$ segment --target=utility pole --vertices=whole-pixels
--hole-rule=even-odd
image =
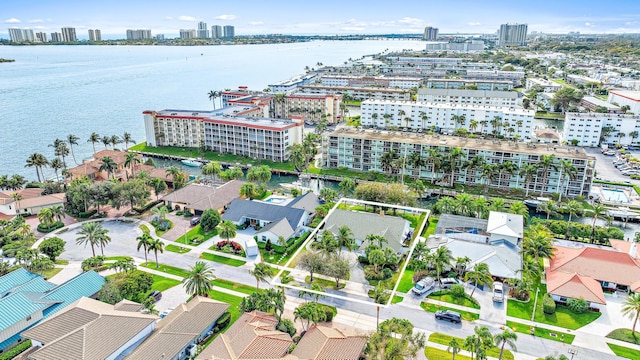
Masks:
[[[534,317],[536,309],[538,296],[539,292],[539,286],[536,290],[536,293],[534,301],[534,305],[531,317],[531,321],[534,321]]]

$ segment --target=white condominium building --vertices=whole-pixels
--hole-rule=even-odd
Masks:
[[[536,86],[540,88],[545,92],[554,92],[560,90],[562,87],[562,85],[552,81],[540,78],[527,78],[525,83],[525,87],[527,90],[532,88],[532,87]]]
[[[629,111],[635,114],[640,114],[640,91],[610,90],[607,102],[612,103],[616,103],[621,107],[625,106],[629,106]]]
[[[463,128],[470,132],[499,135],[511,138],[518,136],[521,140],[530,141],[532,137],[532,127],[535,111],[518,108],[484,106],[462,105],[439,103],[400,101],[368,100],[361,103],[361,125],[366,126],[371,126],[379,128],[404,127],[415,129],[431,129],[445,133],[454,133],[456,129]]]
[[[511,91],[498,91],[476,90],[452,89],[436,89],[422,88],[418,90],[417,100],[421,102],[444,103],[472,105],[477,105],[503,107],[522,107],[522,96],[519,92]]]
[[[275,105],[275,116],[279,118],[289,119],[293,116],[300,116],[304,118],[304,121],[316,123],[320,121],[325,114],[328,123],[338,123],[342,118],[341,107],[342,99],[342,95],[338,94],[315,94],[297,93],[284,96],[284,98],[276,97],[274,101]]]
[[[455,183],[501,189],[528,189],[530,194],[551,193],[566,193],[571,197],[589,195],[594,174],[595,158],[587,154],[583,149],[569,146],[532,144],[533,143],[520,144],[506,141],[474,139],[436,135],[379,130],[361,130],[345,127],[337,130],[323,137],[322,161],[325,168],[343,168],[360,171],[375,171],[406,175],[445,184]],[[530,180],[523,177],[518,170],[528,164],[538,165],[543,156],[547,156],[554,155],[553,163],[559,168],[539,168]],[[562,177],[560,160],[570,160],[577,170],[574,178]],[[497,165],[495,173],[489,178],[481,164],[474,167],[464,166],[474,157],[476,163]],[[457,166],[451,170],[450,154],[452,149],[459,149],[461,154],[456,161]],[[422,165],[414,166],[407,159],[414,158],[417,153],[424,161]],[[508,162],[516,166],[514,170],[500,170],[500,165]],[[407,160],[402,167],[394,167],[390,165],[405,157]],[[393,158],[389,163],[387,153],[391,153]]]
[[[525,71],[512,71],[490,70],[470,70],[472,69],[466,71],[466,75],[461,76],[465,79],[486,80],[495,80],[510,81],[515,86],[520,86],[522,81],[525,76]]]
[[[76,28],[72,27],[62,27],[61,30],[64,43],[65,42],[76,42],[77,40],[76,32]]]
[[[565,117],[563,137],[565,141],[581,146],[595,147],[604,144],[612,145],[618,143],[624,145],[637,144],[640,139],[640,115],[628,115],[608,113],[591,113],[566,113]]]
[[[417,88],[421,86],[423,81],[422,78],[412,77],[396,77],[374,76],[355,76],[333,75],[323,75],[321,81],[323,86],[357,87],[378,87],[391,88],[406,89]]]
[[[227,153],[277,161],[285,161],[290,157],[287,149],[290,145],[302,142],[303,132],[303,122],[259,117],[263,112],[259,107],[241,106],[232,106],[225,108],[209,111],[177,110],[145,111],[144,116],[147,146],[169,146],[198,147],[204,144],[207,149],[220,153]]]
[[[407,101],[411,99],[409,89],[396,89],[373,87],[348,87],[336,86],[314,85],[302,85],[297,88],[301,93],[310,94],[348,94],[353,99],[360,100],[375,99],[398,100],[403,100]]]

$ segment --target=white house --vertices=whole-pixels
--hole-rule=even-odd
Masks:
[[[503,240],[507,241],[513,245],[520,246],[523,236],[523,229],[524,219],[522,215],[491,211],[488,218],[487,229],[486,231],[489,233],[489,241],[492,242]]]

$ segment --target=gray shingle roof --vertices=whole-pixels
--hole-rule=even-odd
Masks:
[[[320,205],[319,197],[312,192],[309,192],[305,194],[297,197],[287,204],[288,207],[298,208],[299,209],[303,209],[309,213],[314,213],[316,207]]]
[[[295,208],[286,206],[275,205],[258,201],[234,199],[229,205],[227,209],[222,216],[222,220],[229,220],[234,222],[238,222],[244,217],[246,217],[271,222],[277,221],[286,218],[293,229],[297,228],[297,226],[305,213],[305,210]]]
[[[296,232],[291,227],[288,221],[284,218],[277,221],[271,222],[255,233],[259,236],[260,233],[270,231],[275,235],[284,237],[285,239],[289,239]]]
[[[217,188],[203,185],[191,184],[183,188],[177,190],[161,198],[161,200],[186,204],[189,208],[201,211],[209,209],[218,209],[222,208],[238,197],[240,188],[245,182],[237,180],[233,180]]]

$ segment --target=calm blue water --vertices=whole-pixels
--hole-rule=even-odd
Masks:
[[[20,174],[35,180],[35,169],[24,167],[25,160],[31,153],[40,152],[53,159],[53,149],[47,146],[57,137],[64,138],[71,133],[81,138],[79,146],[74,149],[77,162],[93,153],[92,146],[85,141],[93,131],[101,135],[120,135],[129,131],[138,142],[144,141],[144,132],[142,111],[171,108],[209,110],[212,105],[206,94],[211,90],[234,89],[241,84],[259,90],[271,83],[286,79],[303,72],[306,65],[313,68],[318,61],[326,65],[338,65],[349,59],[380,52],[385,50],[422,49],[425,44],[419,41],[381,40],[377,41],[324,41],[292,44],[187,47],[151,46],[0,46],[0,57],[14,59],[16,63],[0,63],[0,174]],[[53,171],[45,171],[46,175],[53,176]],[[98,150],[104,147],[100,144],[95,144]],[[73,160],[68,160],[68,165],[73,166]]]

